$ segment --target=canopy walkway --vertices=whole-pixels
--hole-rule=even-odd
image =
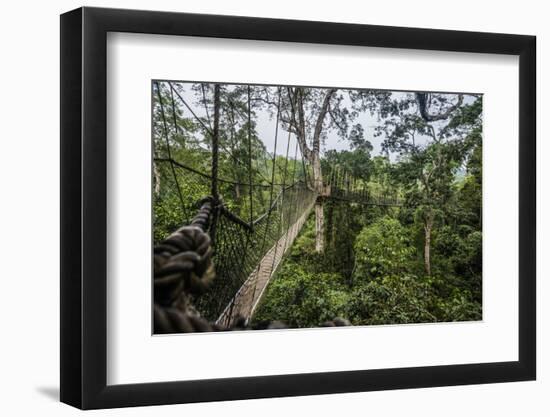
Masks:
[[[248,161],[237,160],[248,170],[248,182],[241,182],[224,178],[219,173],[220,146],[219,137],[219,114],[213,114],[213,126],[207,126],[192,110],[171,83],[167,82],[171,95],[173,124],[169,127],[170,111],[161,98],[158,84],[153,87],[159,98],[162,131],[165,141],[165,155],[154,157],[155,197],[161,199],[169,193],[177,195],[181,221],[179,228],[154,247],[154,303],[155,333],[220,330],[246,325],[253,315],[272,277],[311,213],[317,199],[333,199],[358,204],[384,206],[400,205],[398,198],[368,192],[365,184],[337,167],[331,167],[321,190],[315,190],[311,183],[305,160],[301,157],[301,172],[297,172],[298,143],[295,148],[292,169],[289,167],[290,133],[288,137],[281,184],[275,182],[278,124],[275,131],[275,143],[271,164],[271,179],[263,177],[260,183],[253,183],[250,122],[250,98],[248,106]],[[178,130],[174,107],[174,99],[179,99],[194,115],[211,139],[211,172],[206,173],[173,159],[168,132]],[[199,203],[190,200],[189,195],[203,192],[205,196]],[[223,197],[233,194],[235,189],[239,189],[238,204]],[[163,194],[159,192],[160,182],[167,191]],[[215,92],[214,101],[219,100],[219,88]],[[263,205],[256,202],[265,200]]]

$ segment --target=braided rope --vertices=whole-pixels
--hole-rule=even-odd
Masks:
[[[202,294],[208,287],[215,275],[215,270],[212,261],[212,252],[211,239],[207,232],[214,204],[211,197],[201,201],[201,206],[198,213],[189,225],[179,229],[154,248],[154,327],[155,333],[165,333],[203,331],[213,331],[212,327],[205,319],[201,318],[190,302],[190,296]]]

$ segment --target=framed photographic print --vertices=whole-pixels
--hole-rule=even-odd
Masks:
[[[82,8],[61,15],[61,401],[85,409],[531,380],[536,376],[535,257],[535,37],[526,36],[228,16],[90,8]]]

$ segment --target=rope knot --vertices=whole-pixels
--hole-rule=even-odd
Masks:
[[[207,232],[212,211],[213,200],[210,196],[200,200],[201,208],[189,226],[183,226],[154,248],[154,287],[155,301],[161,305],[168,306],[173,305],[183,293],[199,294],[205,291],[215,275],[212,259],[212,248],[211,239]]]

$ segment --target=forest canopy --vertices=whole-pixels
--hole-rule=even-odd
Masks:
[[[316,327],[322,325],[371,325],[482,320],[482,95],[473,94],[276,86],[154,81],[152,85],[153,110],[153,198],[154,244],[160,244],[175,231],[192,221],[205,197],[213,197],[217,205],[208,231],[213,242],[213,256],[216,273],[211,289],[203,295],[190,297],[197,313],[211,322],[237,323],[236,310],[243,314],[245,326],[262,328],[275,321],[289,327]],[[271,269],[264,280],[260,266],[266,263],[269,256]]]

